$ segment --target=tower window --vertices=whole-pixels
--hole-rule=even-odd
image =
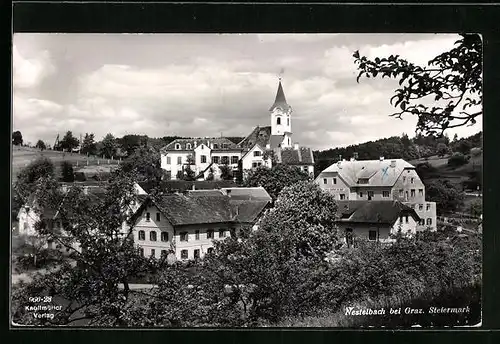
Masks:
[[[290,125],[290,121],[288,117],[287,119],[287,123],[288,127]]]
[[[277,125],[280,125],[281,123],[281,117],[277,117]]]
[[[175,149],[178,150],[182,149],[181,148],[181,145],[178,143],[175,144]]]
[[[191,144],[189,143],[187,143],[186,148],[188,150],[192,149],[191,148]]]

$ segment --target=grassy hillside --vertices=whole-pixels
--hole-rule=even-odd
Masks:
[[[108,163],[108,159],[104,159],[92,156],[81,155],[77,153],[65,153],[58,151],[46,150],[41,152],[39,149],[26,147],[20,147],[14,146],[12,154],[12,175],[13,181],[15,181],[18,173],[30,163],[40,157],[47,157],[54,163],[57,175],[60,171],[60,165],[62,161],[67,161],[73,164],[74,168],[86,167],[87,166],[97,168],[97,167],[104,168],[108,167],[111,165],[116,165],[120,162],[116,160],[109,160],[109,166]]]

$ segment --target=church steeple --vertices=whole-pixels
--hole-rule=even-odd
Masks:
[[[273,104],[269,110],[269,111],[273,111],[275,108],[279,108],[285,111],[286,111],[291,107],[287,104],[286,100],[281,81],[281,76],[279,79],[279,83],[277,92],[274,104]]]

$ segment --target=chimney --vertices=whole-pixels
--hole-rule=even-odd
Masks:
[[[295,142],[297,143],[294,143],[294,150],[298,150],[299,148],[299,143]]]
[[[266,149],[270,149],[270,144],[268,144],[270,143],[266,144]]]
[[[390,166],[391,168],[395,168],[396,166],[396,160],[391,160]]]
[[[198,147],[197,146],[197,142],[195,139],[194,144],[194,148]]]
[[[196,190],[195,184],[193,182],[192,189],[193,191]]]
[[[384,161],[384,157],[382,156],[380,156],[379,160],[382,161]]]
[[[339,161],[342,161],[342,155],[339,155]]]
[[[337,163],[338,168],[341,169],[342,167],[340,159]]]

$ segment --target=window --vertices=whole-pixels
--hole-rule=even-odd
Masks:
[[[189,143],[186,144],[186,149],[189,150],[191,150],[191,144]]]
[[[253,154],[254,158],[255,157],[261,156],[261,151],[254,151]]]
[[[423,211],[423,204],[419,204],[418,208],[420,212],[422,209]]]
[[[406,176],[403,176],[403,182],[407,181],[406,180]]]
[[[257,162],[253,162],[252,164],[252,168],[257,168],[258,167],[258,163]]]
[[[415,189],[411,189],[411,197],[415,197]]]
[[[166,159],[166,164],[169,165],[171,164],[171,159],[172,158],[168,157]]]
[[[422,219],[419,221],[420,225],[425,225],[425,219]]]
[[[405,190],[401,189],[399,191],[399,196],[402,197],[403,197],[403,191]]]
[[[139,255],[143,257],[144,257],[144,249],[143,248],[139,248]]]
[[[333,178],[333,184],[337,184],[337,179],[335,178]]]
[[[195,233],[195,240],[199,240],[199,234],[200,234],[199,230],[196,230]]]
[[[227,143],[222,143],[221,146],[222,149],[227,149],[228,147]]]
[[[161,257],[166,257],[167,255],[167,250],[161,250]]]
[[[281,123],[281,118],[279,117],[277,117],[277,125],[280,125]]]
[[[423,196],[423,189],[419,189],[419,196]]]
[[[214,231],[212,230],[207,230],[207,238],[209,239],[213,239],[214,237]]]
[[[346,243],[348,247],[352,247],[353,245],[353,229],[351,228],[347,228],[345,233]]]
[[[235,228],[231,228],[230,231],[230,235],[232,238],[236,238],[236,230]]]
[[[221,163],[224,164],[228,164],[229,162],[229,157],[227,156],[223,156],[221,159]]]
[[[414,183],[414,179],[413,176],[410,180],[411,183]]]
[[[151,257],[155,257],[155,249],[151,249]]]
[[[409,198],[409,194],[408,191],[405,191],[405,199],[407,200]]]
[[[432,225],[432,218],[428,218],[427,221],[427,225]]]
[[[290,123],[289,118],[287,118],[287,124],[289,127]]]
[[[181,250],[181,259],[188,259],[188,250]]]
[[[161,232],[161,241],[164,242],[168,242],[168,232]]]
[[[409,217],[407,214],[405,217],[405,223],[408,223],[409,221]]]
[[[146,214],[146,221],[149,222],[150,220],[150,214],[148,211]]]
[[[180,235],[180,241],[188,241],[188,233],[186,232],[181,232]]]
[[[430,203],[427,203],[426,206],[426,211],[429,211],[430,209]]]
[[[182,149],[181,148],[181,145],[178,143],[175,144],[175,149],[178,150]]]
[[[177,157],[177,165],[181,165],[182,163],[182,157],[178,156],[180,157]]]
[[[225,231],[222,229],[220,229],[219,232],[219,238],[221,238],[225,237]]]
[[[206,163],[207,162],[207,158],[206,155],[201,155],[201,163]]]
[[[214,143],[213,146],[214,149],[218,149],[218,144],[216,143]]]
[[[367,192],[368,198],[368,200],[370,200],[374,197],[374,193],[373,191],[369,191]]]
[[[369,233],[369,240],[371,240],[372,241],[377,240],[377,232],[374,230],[370,230]]]
[[[383,191],[383,197],[384,197],[388,198],[389,196],[389,191]]]
[[[399,221],[400,219],[400,224],[404,223],[403,222],[403,217],[401,214]]]
[[[210,254],[212,254],[214,250],[213,247],[211,247],[207,249],[207,253]]]
[[[323,181],[324,184],[327,184],[327,178],[324,178]]]
[[[157,241],[157,235],[156,231],[151,231],[150,234],[150,241]]]
[[[138,240],[145,240],[145,232],[144,230],[140,230],[138,233]]]
[[[346,196],[345,198],[345,194],[340,194],[339,197],[340,195],[340,200],[345,200]]]
[[[161,216],[159,212],[157,212],[156,215],[156,221],[160,222],[161,220]]]
[[[213,156],[212,158],[212,162],[216,164],[219,164],[219,156]]]
[[[359,197],[363,197],[363,193],[361,190],[359,193]]]
[[[237,164],[239,159],[238,156],[232,156],[231,159],[231,164]]]
[[[200,251],[199,249],[195,249],[194,252],[194,259],[199,259],[200,257]]]

